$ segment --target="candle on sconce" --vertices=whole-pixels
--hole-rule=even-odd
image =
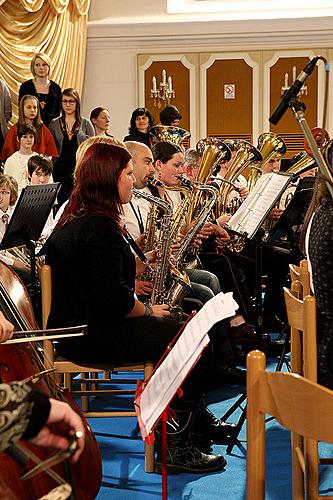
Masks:
[[[168,78],[168,89],[171,93],[172,89],[173,91],[172,86],[172,79],[170,75]]]
[[[166,71],[164,68],[162,71],[162,81],[163,85],[166,85]]]
[[[287,88],[288,88],[288,73],[285,73],[284,80],[284,87]]]
[[[296,78],[296,66],[293,66],[292,71],[293,83],[295,82]]]
[[[152,87],[154,92],[158,91],[157,90],[157,83],[156,78],[154,75],[152,78]]]

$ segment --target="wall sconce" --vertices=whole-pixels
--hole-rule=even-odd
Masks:
[[[281,88],[281,96],[287,89],[288,91],[290,87],[288,84],[289,78],[289,74],[287,73],[285,73],[284,80],[284,84]],[[308,95],[308,91],[307,86],[303,84],[298,94],[299,95]],[[292,71],[292,83],[294,83],[295,82],[297,73],[296,66],[293,66]]]
[[[165,68],[162,71],[162,80],[157,87],[157,81],[155,76],[152,77],[152,87],[150,95],[154,102],[154,106],[160,109],[163,101],[165,107],[170,104],[170,99],[175,98],[175,92],[172,86],[172,78],[170,75],[167,79],[167,74]]]

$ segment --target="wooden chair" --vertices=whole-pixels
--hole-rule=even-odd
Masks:
[[[292,453],[304,475],[305,481],[305,498],[302,489],[298,490],[298,483],[294,484],[295,480],[293,471],[293,500],[299,500],[304,498],[311,500],[322,498],[332,500],[333,496],[318,496],[318,490],[314,491],[309,473],[308,452],[308,440],[333,443],[333,429],[332,425],[333,403],[333,391],[319,385],[296,374],[281,372],[266,372],[266,366],[265,355],[258,351],[252,351],[247,359],[247,500],[265,500],[265,413],[274,416],[278,422],[292,432]],[[302,448],[295,445],[303,435],[305,443],[305,454]]]
[[[307,259],[302,259],[299,266],[293,264],[289,264],[289,268],[290,272],[291,280],[292,283],[299,282],[301,283],[301,296],[298,298],[303,298],[311,294],[310,281],[310,274],[308,268]]]
[[[100,372],[107,373],[118,374],[122,372],[134,372],[143,371],[145,381],[151,376],[153,369],[153,362],[133,363],[125,363],[119,366],[112,365],[98,364],[89,365],[79,364],[60,358],[56,358],[52,341],[44,340],[44,352],[47,366],[54,367],[56,376],[62,380],[64,387],[68,388],[73,396],[81,395],[82,411],[85,417],[123,417],[136,416],[134,409],[131,411],[89,411],[89,398],[102,394],[123,394],[134,393],[134,390],[106,389],[99,390],[98,385],[101,383],[132,384],[136,381],[126,379],[113,381],[108,375],[102,379],[96,378]],[[51,267],[47,265],[43,265],[40,272],[40,277],[42,297],[42,312],[43,328],[46,328],[48,318],[51,308],[52,292],[52,284]],[[154,472],[154,445],[149,445],[145,444],[145,472]],[[72,390],[72,378],[73,374],[80,374],[78,381],[81,386],[81,391]]]
[[[317,344],[316,321],[316,304],[315,297],[307,295],[303,300],[298,299],[293,291],[285,288],[284,290],[288,319],[291,331],[291,372],[299,374],[312,381],[317,383]],[[318,442],[309,439],[307,443],[308,467],[308,473],[313,495],[318,494],[318,465],[323,463],[328,464],[333,464],[333,459],[329,458],[318,458]],[[299,482],[298,489],[302,488],[303,484],[303,479],[302,472],[299,467],[297,460],[293,456],[293,474],[295,479],[294,483]],[[303,444],[300,437],[294,438],[300,440],[296,445],[302,448]]]

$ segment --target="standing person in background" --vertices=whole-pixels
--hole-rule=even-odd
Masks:
[[[0,79],[0,152],[1,152],[5,137],[6,137],[8,129],[8,123],[12,116],[12,105],[11,96],[8,88],[6,84]]]
[[[161,125],[179,127],[180,122],[182,118],[182,116],[178,109],[174,106],[172,105],[168,105],[170,106],[166,106],[160,113],[159,116]]]
[[[43,123],[41,119],[40,106],[37,97],[30,95],[24,95],[19,104],[19,116],[17,124],[16,124],[10,128],[7,134],[0,159],[4,161],[16,151],[19,149],[19,143],[17,139],[18,129],[21,124],[32,124],[36,131],[36,138],[32,148],[34,152],[44,154],[50,157],[58,157],[58,152],[53,138],[48,128]]]
[[[101,107],[97,107],[92,110],[90,114],[90,120],[94,128],[96,136],[103,136],[114,137],[108,133],[108,130],[110,122],[110,116],[109,111],[105,108]]]
[[[130,141],[134,141],[143,143],[151,149],[153,145],[156,140],[149,130],[151,127],[155,126],[155,123],[153,117],[150,112],[147,108],[138,108],[133,111],[130,122],[129,134],[124,138],[124,142]]]
[[[62,105],[61,116],[51,121],[49,128],[55,140],[60,155],[54,165],[53,177],[55,182],[61,182],[62,186],[58,196],[59,207],[67,200],[71,192],[73,185],[73,174],[76,162],[76,152],[80,144],[89,137],[95,135],[93,126],[88,119],[81,116],[80,105],[80,99],[77,89],[69,88],[63,91],[61,101]]]
[[[30,67],[33,78],[22,83],[19,90],[19,101],[25,95],[32,95],[38,98],[40,104],[42,120],[47,127],[51,120],[59,116],[60,112],[60,107],[61,89],[59,85],[53,81],[49,79],[52,64],[49,56],[43,52],[39,52],[33,56]]]

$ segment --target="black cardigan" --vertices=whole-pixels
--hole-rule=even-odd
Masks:
[[[43,109],[41,106],[41,116],[43,121],[46,126],[48,126],[51,120],[58,117],[60,115],[61,105],[60,99],[61,97],[61,90],[60,86],[51,80],[50,82],[49,91],[46,98],[46,102]],[[26,81],[21,84],[19,91],[19,101],[25,95],[32,95],[39,98],[33,81],[32,79]]]

